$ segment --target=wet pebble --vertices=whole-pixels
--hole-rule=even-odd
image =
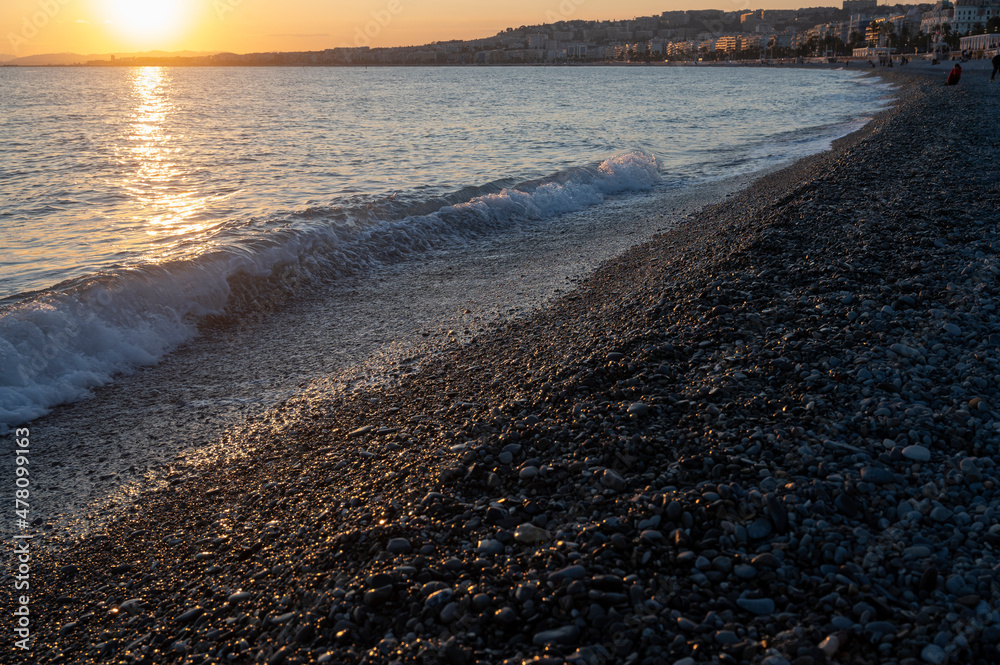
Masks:
[[[412,549],[410,541],[404,538],[393,538],[386,544],[386,551],[392,554],[404,554],[409,553]]]
[[[579,636],[579,629],[574,625],[569,625],[558,628],[539,632],[534,635],[533,639],[533,643],[537,645],[556,644],[572,646],[577,643]]]
[[[923,661],[932,665],[943,665],[948,662],[948,656],[945,650],[936,644],[929,644],[921,650],[921,657]]]
[[[775,603],[772,599],[768,598],[753,599],[749,598],[739,598],[736,602],[739,607],[749,612],[758,616],[766,616],[774,613],[775,609]]]
[[[902,453],[903,457],[909,460],[919,462],[926,462],[930,460],[931,456],[929,449],[920,445],[910,445],[903,448]]]

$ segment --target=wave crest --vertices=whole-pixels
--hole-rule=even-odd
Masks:
[[[575,168],[546,178],[509,187],[466,188],[445,199],[349,208],[310,209],[293,216],[290,222],[209,250],[194,258],[132,267],[74,280],[0,309],[0,431],[46,414],[53,406],[83,398],[93,388],[111,382],[114,375],[155,363],[198,333],[198,324],[210,316],[236,315],[267,309],[314,285],[382,263],[405,259],[449,241],[470,242],[481,235],[547,219],[603,202],[607,196],[651,189],[660,181],[658,160],[648,153],[637,151],[615,156],[594,167]]]

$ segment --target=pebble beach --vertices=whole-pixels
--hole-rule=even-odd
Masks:
[[[449,663],[653,664],[1000,663],[1000,227],[1000,84],[988,85],[988,73],[970,67],[957,87],[942,86],[947,69],[915,68],[876,72],[898,87],[898,101],[859,132],[679,222],[673,229],[603,265],[573,290],[528,316],[488,331],[396,381],[334,396],[299,396],[222,438],[217,455],[176,461],[170,485],[141,492],[100,531],[37,555],[32,562],[31,613],[37,622],[30,655],[6,648],[0,663]],[[13,607],[13,578],[5,576],[4,591]]]

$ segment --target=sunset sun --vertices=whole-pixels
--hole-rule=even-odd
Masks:
[[[188,0],[144,0],[140,3],[133,0],[107,0],[109,19],[111,24],[121,36],[132,41],[141,42],[151,45],[150,42],[175,37],[185,29],[185,23],[188,18]]]

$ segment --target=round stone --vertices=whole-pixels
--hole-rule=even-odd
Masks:
[[[934,644],[929,644],[921,650],[921,657],[926,663],[930,663],[932,665],[944,665],[948,660],[948,655],[941,647]]]
[[[389,541],[386,547],[386,551],[392,554],[404,554],[410,552],[412,548],[410,541],[404,538],[394,538]]]
[[[926,462],[930,460],[931,454],[929,449],[920,445],[910,445],[903,448],[902,454],[905,459],[917,462]]]
[[[747,529],[749,538],[756,540],[767,537],[772,532],[772,525],[769,519],[763,518],[759,518],[752,522]]]
[[[641,402],[637,402],[630,405],[627,411],[631,416],[636,417],[642,417],[648,415],[649,409],[647,405]]]
[[[933,509],[930,514],[931,519],[937,522],[944,522],[951,518],[953,514],[952,511],[942,506],[938,506]]]
[[[519,473],[519,478],[522,480],[530,480],[534,478],[538,475],[539,471],[537,467],[529,465],[521,469]]]
[[[769,598],[756,599],[740,598],[737,601],[737,605],[741,608],[749,612],[758,616],[766,616],[774,613],[775,609],[775,602]]]

